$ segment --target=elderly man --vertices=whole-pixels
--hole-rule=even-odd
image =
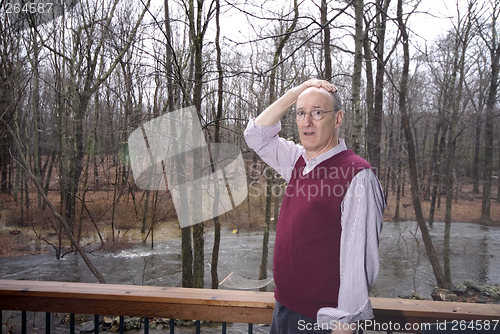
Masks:
[[[357,320],[370,320],[373,316],[368,294],[376,279],[379,267],[378,239],[382,226],[382,214],[385,207],[385,199],[380,184],[372,167],[363,159],[346,148],[344,140],[338,138],[338,130],[343,120],[342,102],[335,86],[324,80],[311,79],[288,91],[255,119],[250,121],[245,131],[246,143],[269,165],[279,172],[288,183],[283,201],[277,226],[273,264],[276,302],[270,334],[351,332]],[[296,102],[296,119],[302,146],[279,137],[280,118]]]

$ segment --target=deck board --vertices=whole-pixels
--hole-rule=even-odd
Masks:
[[[9,280],[0,280],[0,310],[24,310],[28,311],[131,316],[152,317],[266,324],[270,324],[274,305],[274,294],[270,292],[200,289],[190,289],[186,288],[85,283]],[[446,320],[483,320],[500,320],[500,304],[479,304],[452,302],[423,301],[387,298],[370,298],[375,316],[374,321],[380,324],[399,323],[404,329],[404,324],[429,323]]]

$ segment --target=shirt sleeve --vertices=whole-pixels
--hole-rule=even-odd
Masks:
[[[317,320],[319,324],[331,324],[331,321],[338,321],[344,323],[351,323],[361,320],[373,319],[373,313],[370,301],[368,297],[369,291],[374,284],[379,272],[379,257],[378,253],[379,237],[382,227],[383,218],[382,214],[386,206],[385,199],[382,188],[373,170],[369,169],[363,169],[353,178],[341,206],[342,211],[341,220],[342,228],[340,258],[340,284],[337,308],[325,307],[320,309],[317,314]]]
[[[274,169],[275,169],[288,183],[292,174],[293,168],[296,162],[300,156],[303,149],[302,146],[298,145],[291,141],[288,141],[277,136],[281,129],[281,121],[272,126],[255,125],[254,119],[251,119],[248,124],[244,132],[244,136],[248,146],[256,152],[260,156],[262,160]]]

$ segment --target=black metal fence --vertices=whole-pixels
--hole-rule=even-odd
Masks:
[[[21,311],[21,334],[28,334],[27,325],[28,322],[27,317],[27,311]],[[51,334],[51,312],[45,312],[45,334]],[[69,315],[69,334],[75,334],[76,322],[74,312]],[[100,330],[100,315],[94,315],[93,318],[94,325],[93,334],[99,334]],[[125,334],[125,316],[119,316],[119,334]],[[149,318],[142,318],[144,326],[143,325],[144,334],[149,334],[150,327]],[[176,321],[175,319],[169,319],[169,334],[175,334]],[[201,323],[200,319],[195,321],[196,334],[201,334]],[[227,334],[227,322],[221,322],[221,334]],[[253,334],[253,324],[248,324],[248,334]],[[7,333],[3,333],[2,326],[0,326],[0,334],[9,334]],[[0,310],[0,319],[2,319],[3,311]]]

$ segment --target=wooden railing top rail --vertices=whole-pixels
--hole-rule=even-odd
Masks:
[[[164,287],[108,284],[10,280],[0,280],[0,309],[9,310],[20,310],[46,312],[61,312],[83,314],[116,315],[136,316],[153,318],[158,317],[168,318],[250,323],[270,323],[274,306],[274,298],[272,293],[264,292],[181,288],[175,287]]]
[[[104,284],[11,280],[0,280],[0,310],[16,310],[86,314],[138,316],[151,318],[155,317],[266,324],[270,324],[274,305],[274,295],[270,292],[240,291],[147,286]],[[398,323],[403,325],[409,323],[433,323],[445,320],[500,320],[500,304],[481,304],[408,300],[387,298],[371,298],[375,319],[378,323]]]

